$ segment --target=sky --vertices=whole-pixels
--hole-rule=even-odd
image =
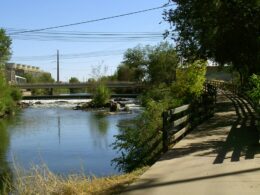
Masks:
[[[35,66],[39,66],[42,70],[50,72],[56,80],[56,54],[58,49],[60,54],[60,80],[66,82],[72,77],[77,77],[79,80],[84,81],[93,76],[93,69],[101,68],[100,74],[110,75],[114,73],[117,67],[123,59],[123,53],[129,48],[133,48],[139,44],[144,45],[155,45],[163,41],[163,37],[159,34],[170,28],[169,24],[163,21],[162,14],[164,9],[160,9],[128,16],[95,22],[55,29],[31,33],[15,34],[11,34],[16,31],[37,29],[74,23],[107,17],[158,7],[168,3],[168,0],[72,0],[4,0],[1,2],[0,23],[0,28],[4,28],[12,39],[12,57],[9,62],[18,63]],[[73,33],[78,35],[95,32],[93,34],[78,39],[72,38],[41,38],[46,35],[39,33]],[[128,38],[104,38],[104,34],[110,33],[118,34],[127,33]],[[142,32],[149,33],[148,38],[134,38]],[[151,33],[156,33],[155,37],[150,37]]]

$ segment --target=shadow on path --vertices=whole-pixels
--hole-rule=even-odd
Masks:
[[[245,159],[253,159],[256,153],[260,153],[259,134],[256,124],[256,115],[254,110],[250,104],[244,99],[232,94],[226,94],[223,96],[219,96],[215,116],[196,128],[196,130],[186,137],[187,143],[182,146],[178,146],[167,152],[160,160],[166,160],[174,158],[179,158],[190,155],[201,156],[217,156],[214,160],[213,164],[218,164],[223,163],[225,159],[231,158],[231,162],[239,161],[242,156],[245,156]],[[227,157],[228,152],[232,153],[231,157]]]
[[[196,161],[196,157],[211,157],[206,160],[204,165],[210,165],[207,169],[212,169],[217,164],[221,164],[226,160],[231,160],[231,162],[238,162],[242,157],[246,159],[254,159],[259,152],[260,154],[259,135],[256,124],[256,115],[252,106],[244,99],[233,94],[227,93],[218,96],[218,101],[215,116],[196,128],[196,129],[189,134],[172,149],[167,152],[160,160],[160,161],[192,156],[192,158],[184,159],[182,160],[192,161]],[[194,175],[186,173],[189,177],[185,178],[178,178],[175,174],[174,167],[165,168],[159,171],[163,164],[159,164],[156,168],[134,184],[129,186],[124,192],[127,194],[144,194],[150,189],[160,188],[161,186],[160,192],[172,193],[173,188],[172,187],[179,184],[183,184],[200,181],[214,180],[216,183],[224,181],[229,181],[229,177],[233,177],[231,182],[235,184],[239,185],[245,182],[245,180],[233,180],[235,178],[243,178],[243,174],[247,179],[249,174],[260,175],[260,165],[256,167],[247,167],[247,169],[239,170],[240,165],[236,166],[237,169],[233,170],[225,169],[225,164],[216,167],[221,167],[221,172],[217,171],[210,174]],[[164,165],[174,165],[174,163],[165,163]],[[204,161],[204,158],[200,158],[203,162],[200,166],[203,166]],[[254,181],[250,181],[250,185],[254,185]],[[182,159],[180,161],[176,161],[176,163],[181,163]],[[222,178],[216,181],[215,178]],[[196,189],[193,185],[195,194]],[[156,191],[148,191],[151,192],[158,192]],[[193,162],[189,165],[191,166]]]
[[[253,159],[256,153],[259,153],[259,135],[256,124],[256,117],[255,112],[251,105],[244,99],[232,94],[226,96],[232,101],[235,108],[236,109],[237,119],[233,124],[225,142],[220,149],[214,163],[215,164],[223,163],[226,157],[227,152],[232,151],[231,161],[239,161],[241,156],[245,156],[245,159]]]

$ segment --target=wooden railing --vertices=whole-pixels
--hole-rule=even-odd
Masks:
[[[220,88],[221,89],[230,91],[235,94],[239,94],[241,93],[241,89],[240,85],[226,82],[224,81],[212,80],[208,80],[207,83],[217,88]]]
[[[209,84],[221,89],[230,91],[235,94],[244,98],[253,106],[255,110],[259,112],[260,110],[260,102],[256,102],[251,99],[248,95],[249,94],[246,94],[245,90],[242,89],[240,85],[235,84],[222,81],[218,81],[214,80],[215,81],[207,81]]]
[[[163,151],[165,152],[168,150],[169,146],[173,144],[187,133],[191,129],[192,129],[209,117],[213,116],[215,108],[216,98],[217,90],[216,92],[216,87],[207,83],[204,88],[204,93],[190,104],[185,105],[172,109],[166,111],[162,113],[163,121],[163,132],[162,136],[163,144]]]

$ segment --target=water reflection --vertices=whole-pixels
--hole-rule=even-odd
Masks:
[[[9,147],[10,140],[8,132],[6,128],[6,122],[0,119],[0,194],[3,189],[4,182],[7,178],[11,179],[12,177],[11,170],[7,161],[6,162],[6,157]]]
[[[109,129],[109,124],[107,118],[107,116],[105,114],[101,113],[98,113],[91,115],[91,120],[93,123],[91,124],[96,124],[97,126],[97,128],[95,128],[99,134],[101,136],[105,136],[107,133],[108,127]]]
[[[57,118],[58,128],[58,133],[59,145],[61,142],[61,123],[60,119],[61,121],[60,116],[59,114]]]
[[[114,135],[118,134],[119,129],[117,125],[121,120],[129,120],[136,116],[136,114],[114,115],[106,115],[95,112],[89,112],[75,111],[69,108],[53,107],[47,108],[29,108],[24,110],[11,120],[5,120],[1,123],[0,130],[0,180],[3,175],[11,174],[10,167],[13,171],[13,163],[26,170],[33,165],[46,164],[52,172],[64,175],[82,173],[82,169],[87,174],[93,174],[98,176],[109,175],[118,173],[111,164],[111,160],[117,156],[117,152],[110,146],[115,140]]]
[[[101,149],[106,149],[109,147],[109,143],[107,139],[107,134],[109,127],[109,123],[106,115],[97,112],[90,115],[90,121],[89,119],[90,129],[92,131],[90,131],[93,142],[95,146]]]

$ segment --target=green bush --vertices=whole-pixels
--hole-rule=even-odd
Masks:
[[[150,101],[147,105],[146,109],[142,115],[134,121],[133,120],[134,125],[127,127],[122,128],[121,134],[116,135],[116,142],[113,143],[114,148],[122,153],[118,158],[113,159],[113,163],[115,163],[117,168],[126,172],[130,172],[135,169],[141,167],[152,164],[156,160],[158,156],[161,152],[162,147],[161,140],[161,134],[160,130],[161,126],[161,112],[167,107],[162,103],[158,105],[155,101]]]
[[[14,88],[11,88],[11,93],[10,94],[12,98],[14,101],[18,101],[22,99],[22,95],[20,89],[16,88],[12,87]]]
[[[0,70],[0,116],[4,115],[8,113],[10,113],[14,110],[16,106],[16,102],[20,100],[21,98],[21,94],[19,90],[8,85],[4,77],[2,72]]]
[[[253,101],[259,105],[260,103],[260,75],[253,74],[250,78],[249,80],[250,90],[248,92],[249,96],[253,99]]]
[[[47,73],[41,73],[43,74],[36,76],[31,75],[33,74],[25,74],[24,76],[26,79],[28,83],[54,83],[55,81],[51,76],[51,74]],[[32,91],[32,95],[49,95],[51,91],[48,89],[33,89]]]
[[[256,107],[256,111],[260,114],[260,75],[253,74],[250,78],[249,80],[249,84],[250,90],[248,92],[249,97],[251,98],[256,106],[254,107]],[[258,118],[258,127],[260,130],[260,121]]]
[[[102,83],[100,83],[100,85],[99,83],[94,91],[93,98],[92,103],[97,107],[102,107],[107,103],[109,102],[111,94],[109,89]]]
[[[172,95],[176,98],[180,98],[186,101],[186,102],[190,102],[192,98],[200,96],[203,90],[203,87],[205,82],[206,66],[206,62],[201,60],[198,60],[184,68],[181,68],[177,69],[177,77],[176,82],[173,83],[171,87],[171,91]]]
[[[138,168],[149,165],[153,164],[158,158],[162,152],[162,112],[169,107],[169,101],[164,100],[157,102],[151,99],[147,102],[145,111],[128,126],[121,127],[121,133],[115,136],[117,140],[112,144],[115,149],[122,153],[121,155],[113,160],[113,162],[119,170],[123,170],[125,172],[130,172]],[[175,107],[179,104],[179,100],[175,102]],[[173,107],[174,102],[171,102]]]
[[[162,114],[166,109],[177,107],[185,103],[191,102],[195,98],[200,95],[203,89],[203,85],[205,80],[205,62],[201,61],[197,61],[187,67],[188,68],[180,68],[177,72],[177,80],[171,84],[161,83],[153,86],[143,95],[141,99],[145,108],[144,112],[135,120],[132,123],[129,127],[123,127],[119,135],[116,136],[116,140],[113,144],[114,148],[122,154],[113,160],[113,161],[119,169],[124,171],[129,172],[137,168],[153,164],[158,158],[162,152],[162,134],[160,130],[162,129]]]

